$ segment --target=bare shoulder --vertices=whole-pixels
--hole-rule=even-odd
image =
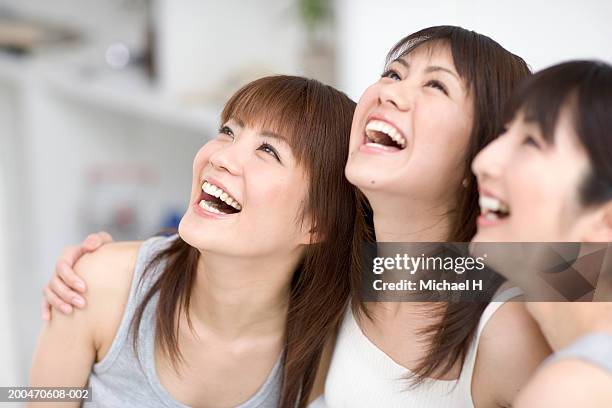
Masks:
[[[87,313],[90,319],[95,325],[94,338],[98,352],[98,357],[102,357],[110,346],[121,321],[129,295],[138,254],[142,242],[134,241],[111,243],[103,246],[96,251],[83,256],[76,264],[74,270],[87,283],[87,290],[86,294],[88,305],[84,310],[75,310],[75,314],[80,313]]]
[[[546,350],[550,353],[549,349],[542,333],[538,325],[528,312],[525,303],[521,301],[511,301],[504,304],[494,313],[485,327],[482,335],[481,344],[481,348],[489,345],[510,347],[509,351],[516,351],[517,349],[525,351],[524,346],[533,346],[528,349],[538,350],[539,346],[546,345]],[[497,353],[501,355],[500,351],[498,348]]]
[[[576,407],[587,408],[606,407],[612,399],[612,376],[600,369],[577,359],[568,359],[549,364],[538,370],[536,374],[517,398],[514,405],[517,408],[571,408]]]
[[[488,391],[488,400],[493,400],[500,406],[509,405],[519,391],[524,386],[540,364],[551,352],[549,347],[537,324],[527,311],[524,302],[514,301],[503,304],[493,315],[485,327],[480,340],[474,374],[473,391],[475,395],[484,387],[480,387],[483,383]],[[502,373],[504,374],[491,376],[490,373]]]
[[[140,246],[142,243],[139,241],[132,241],[128,242],[119,242],[106,244],[94,252],[86,254],[78,260],[74,268],[75,272],[81,276],[88,284],[93,284],[95,288],[99,285],[106,287],[116,285],[120,286],[122,282],[130,279],[124,275],[126,271],[133,271]],[[119,279],[108,279],[112,277]]]

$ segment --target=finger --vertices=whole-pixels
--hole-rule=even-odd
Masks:
[[[80,245],[84,250],[89,251],[93,251],[99,247],[102,244],[102,240],[98,233],[93,233],[95,234],[89,234],[84,241]]]
[[[50,282],[49,287],[62,301],[73,305],[81,308],[85,306],[85,300],[77,293],[68,287],[59,277],[55,276]]]
[[[70,288],[78,291],[82,293],[86,292],[86,285],[83,279],[78,276],[74,271],[70,265],[63,260],[61,258],[56,265],[55,273],[63,282],[66,285]]]
[[[113,241],[112,236],[108,233],[104,231],[99,232],[94,234],[89,234],[82,244],[82,245],[86,251],[94,251],[104,244],[108,243]]]
[[[69,266],[73,267],[81,256],[86,252],[82,245],[77,246],[68,246],[63,249],[60,255],[59,259],[65,261]],[[57,270],[57,265],[56,268]]]
[[[73,307],[68,304],[62,301],[59,297],[55,295],[51,289],[48,286],[44,288],[44,293],[45,297],[50,304],[53,308],[57,309],[66,315],[71,314]]]
[[[103,244],[113,242],[113,238],[110,233],[109,233],[105,231],[100,231],[98,234],[103,242]]]

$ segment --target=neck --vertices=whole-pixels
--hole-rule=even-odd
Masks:
[[[373,210],[376,239],[380,242],[442,242],[447,240],[450,229],[450,224],[448,214],[448,206],[417,201],[403,196],[384,195],[368,197]]]
[[[207,330],[224,337],[240,337],[260,334],[279,333],[284,332],[292,276],[299,263],[301,254],[297,251],[292,256],[278,257],[245,258],[202,252],[199,261],[196,280],[191,296],[190,315]]]
[[[385,195],[376,195],[368,197],[373,213],[376,238],[378,242],[442,242],[447,241],[450,229],[448,213],[448,206],[417,201],[403,196]],[[436,302],[413,302],[377,302],[370,306],[375,310],[376,318],[385,320],[390,319],[404,318],[415,313],[420,313],[420,322],[430,324],[432,320],[440,319],[438,314],[430,313],[432,319],[424,319],[422,311],[427,309],[431,312],[431,308],[444,306]]]

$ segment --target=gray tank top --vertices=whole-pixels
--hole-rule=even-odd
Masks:
[[[92,402],[83,405],[94,407],[128,407],[140,408],[161,407],[186,408],[187,406],[177,401],[163,388],[156,373],[154,348],[155,342],[155,312],[159,295],[154,296],[146,306],[139,329],[138,358],[133,346],[133,333],[131,329],[131,321],[136,309],[147,291],[155,281],[161,271],[161,265],[150,271],[141,284],[140,279],[146,266],[155,254],[167,247],[176,236],[151,238],[143,243],[139,251],[129,296],[123,317],[111,346],[104,358],[93,366],[88,385],[92,386]],[[237,407],[241,408],[272,408],[278,406],[282,366],[282,361],[280,357],[267,379],[257,392],[247,401]]]
[[[577,358],[599,367],[612,375],[612,335],[605,333],[595,333],[584,336],[569,346],[556,352],[548,358],[544,363],[547,364],[565,359]]]

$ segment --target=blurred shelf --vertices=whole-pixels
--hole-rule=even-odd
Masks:
[[[166,123],[173,126],[177,126],[200,132],[204,132],[217,126],[220,108],[213,108],[191,105],[177,101],[164,94],[148,82],[143,72],[131,69],[115,73],[103,74],[92,79],[80,78],[74,75],[64,75],[60,73],[53,75],[47,74],[45,79],[50,88],[62,95],[81,103],[85,103],[105,109],[127,115],[139,116],[143,119]]]
[[[0,80],[19,86],[35,85],[76,102],[85,104],[122,115],[132,116],[141,119],[178,127],[197,132],[206,132],[216,128],[221,107],[212,103],[208,105],[185,103],[163,93],[160,89],[150,82],[142,70],[134,68],[129,68],[117,71],[103,67],[93,67],[84,63],[64,58],[22,58],[9,55],[0,55]]]

